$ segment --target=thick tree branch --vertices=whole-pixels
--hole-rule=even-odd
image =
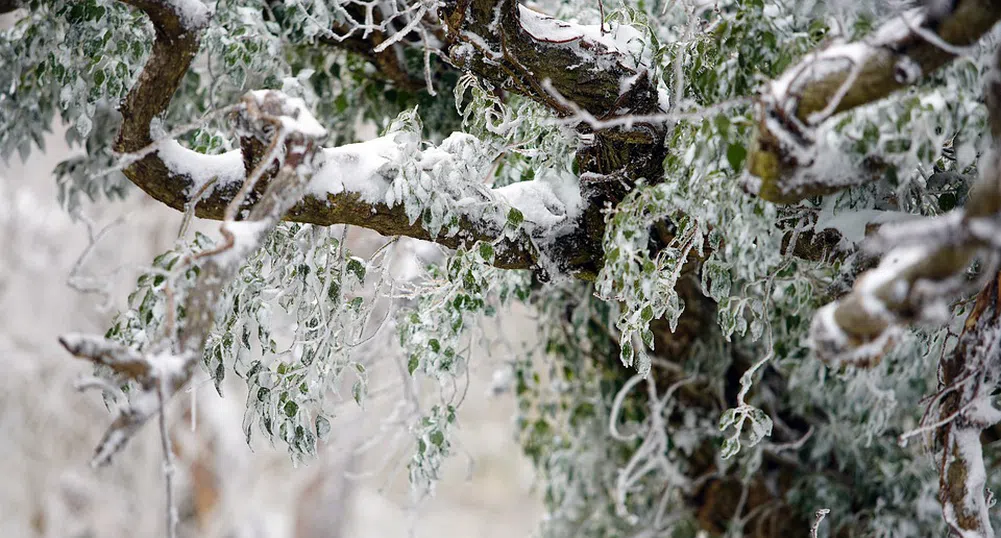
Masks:
[[[638,31],[628,26],[613,26],[604,31],[597,25],[585,26],[558,21],[521,5],[516,0],[449,0],[441,4],[439,15],[446,27],[445,50],[453,65],[473,73],[499,88],[524,95],[546,106],[559,116],[571,116],[574,112],[562,103],[567,99],[599,120],[661,112],[661,105],[655,84],[649,72],[649,50],[643,50],[643,39]],[[582,122],[576,127],[588,142],[581,145],[576,156],[586,208],[578,220],[578,228],[561,242],[556,257],[579,276],[590,278],[597,274],[603,259],[602,240],[605,222],[603,208],[616,205],[639,178],[653,184],[662,181],[666,128],[661,124],[637,122],[629,127],[617,127],[595,130]]]
[[[995,54],[994,64],[986,76],[985,91],[994,146],[977,183],[972,189],[966,207],[941,217],[900,224],[884,225],[870,243],[879,250],[887,252],[879,266],[861,275],[850,294],[820,309],[815,317],[811,331],[811,339],[819,357],[829,362],[868,365],[878,360],[893,342],[896,326],[916,321],[933,320],[947,315],[949,303],[979,285],[968,280],[966,270],[975,259],[986,261],[981,273],[990,276],[997,264],[997,253],[1001,244],[997,239],[1001,218],[1001,118],[1001,48]]]
[[[749,172],[761,180],[757,194],[767,200],[779,203],[792,203],[811,196],[829,193],[880,175],[879,166],[853,171],[816,169],[817,158],[813,129],[832,115],[881,99],[900,89],[913,84],[955,58],[961,48],[974,44],[1001,19],[1001,3],[994,0],[961,0],[948,13],[932,15],[924,8],[911,10],[890,21],[864,40],[852,43],[831,45],[808,56],[800,63],[790,68],[763,92],[757,107],[758,124],[748,161]],[[846,174],[844,177],[831,177],[832,173]]]
[[[153,119],[164,112],[198,50],[200,31],[208,21],[206,12],[203,17],[191,16],[194,9],[180,8],[181,16],[174,12],[175,5],[167,1],[145,0],[128,0],[149,15],[156,29],[156,40],[146,65],[122,104],[123,123],[114,149],[119,153],[143,153],[142,158],[126,167],[123,172],[134,183],[154,198],[182,212],[189,203],[195,203],[195,216],[219,220],[240,189],[246,170],[234,165],[236,155],[207,156],[183,149],[173,141],[159,141],[160,149],[152,153],[146,150],[152,143],[150,125]],[[496,265],[505,268],[529,268],[535,264],[537,255],[526,233],[510,234],[492,220],[480,221],[470,215],[460,219],[458,226],[464,233],[452,235],[434,235],[422,225],[421,221],[411,222],[402,204],[389,205],[379,201],[367,201],[360,193],[344,190],[338,193],[308,194],[284,216],[288,220],[322,225],[349,224],[369,228],[388,236],[401,235],[433,241],[451,248],[468,247],[479,241],[495,242]],[[243,161],[249,164],[261,159],[262,146],[244,144]],[[253,206],[268,186],[266,176],[255,185],[244,209]],[[214,174],[215,183],[204,196],[198,197],[205,174]],[[333,159],[331,166],[344,164]],[[367,178],[352,178],[356,183]]]
[[[940,468],[940,496],[944,518],[951,528],[954,536],[986,538],[994,536],[988,512],[988,502],[985,495],[986,475],[980,437],[981,432],[1001,420],[1001,413],[991,405],[992,394],[1001,379],[1001,350],[998,345],[1001,328],[1001,273],[992,279],[980,294],[968,318],[956,349],[941,360],[939,392],[933,400],[929,412],[937,406],[938,414],[925,413],[940,425],[935,432]]]
[[[5,14],[13,11],[20,8],[23,4],[23,0],[0,0],[0,14]]]

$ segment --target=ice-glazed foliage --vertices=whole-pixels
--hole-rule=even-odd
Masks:
[[[855,256],[811,260],[793,255],[798,239],[806,250],[819,232],[837,231],[848,254],[861,241],[866,225],[898,220],[907,214],[936,215],[963,204],[986,133],[985,112],[979,101],[992,43],[971,50],[972,54],[895,97],[842,115],[820,128],[817,138],[825,143],[819,153],[829,174],[859,169],[877,159],[882,179],[785,210],[747,195],[744,168],[753,121],[748,100],[762,80],[772,79],[838,29],[823,23],[824,6],[811,4],[812,10],[781,10],[768,2],[719,2],[719,11],[690,26],[699,30],[688,38],[676,28],[649,20],[685,20],[684,13],[648,9],[648,26],[662,30],[661,40],[672,41],[657,51],[675,112],[694,113],[695,120],[682,116],[669,135],[664,183],[640,186],[609,215],[604,242],[607,259],[595,287],[599,297],[613,301],[611,322],[622,337],[618,350],[624,363],[646,372],[656,351],[650,323],[662,316],[675,322],[685,309],[675,287],[693,253],[702,261],[698,277],[704,294],[716,302],[721,335],[734,349],[764,360],[790,384],[782,403],[806,415],[823,408],[824,424],[814,425],[805,465],[832,458],[848,469],[855,489],[821,475],[804,476],[786,493],[791,505],[804,508],[799,517],[810,518],[814,507],[840,506],[834,510],[870,519],[866,531],[878,536],[918,536],[940,527],[935,469],[927,464],[918,440],[901,447],[895,437],[915,427],[921,417],[921,399],[935,389],[935,361],[952,349],[944,330],[912,333],[874,371],[831,372],[813,360],[804,344],[812,313],[855,276]],[[722,444],[721,456],[743,453],[740,465],[750,472],[760,464],[760,444],[772,430],[771,406],[747,406],[734,407],[717,416],[721,432],[701,431],[696,436]],[[864,35],[888,10],[832,6],[831,14],[849,36]],[[591,492],[590,498],[602,497],[580,513],[614,512],[614,500]],[[566,458],[607,458],[602,445]],[[540,450],[532,428],[549,431],[547,425],[527,427],[530,454]],[[670,469],[656,469],[663,483],[682,484]],[[727,360],[708,354],[699,356],[707,365]],[[749,403],[761,396],[749,376],[750,395]],[[572,481],[572,487],[594,488],[589,479]],[[959,307],[951,319],[960,319],[969,311]],[[646,506],[657,506],[650,489]],[[562,504],[547,498],[556,514]],[[567,349],[549,350],[563,359]],[[732,430],[744,418],[743,432]]]
[[[538,317],[539,345],[513,359],[519,440],[536,467],[547,512],[541,536],[700,536],[700,531],[738,535],[776,512],[794,526],[829,508],[830,535],[925,536],[941,531],[937,471],[913,431],[922,422],[922,399],[938,390],[935,364],[954,349],[969,303],[948,304],[950,327],[901,328],[899,339],[871,369],[829,368],[810,354],[809,327],[817,308],[844,294],[873,260],[861,248],[868,226],[962,207],[990,142],[982,89],[996,35],[966,49],[950,64],[880,101],[849,110],[781,141],[807,172],[792,179],[842,190],[782,207],[759,198],[760,180],[746,171],[763,101],[783,88],[776,81],[812,52],[865,36],[899,15],[907,2],[647,1],[544,0],[511,11],[520,30],[492,41],[504,54],[483,52],[496,36],[467,33],[447,44],[451,24],[436,17],[456,3],[341,0],[215,1],[197,56],[166,111],[154,120],[154,139],[178,129],[187,148],[215,155],[241,145],[223,109],[251,90],[272,88],[301,99],[326,130],[315,176],[305,190],[315,205],[336,209],[346,194],[362,200],[366,218],[382,222],[404,215],[392,231],[419,229],[424,239],[459,239],[434,263],[404,257],[400,239],[382,239],[367,258],[347,252],[348,227],[281,224],[243,264],[224,292],[201,360],[216,385],[233,373],[250,388],[243,430],[282,443],[298,458],[313,454],[330,433],[339,403],[363,406],[379,359],[399,367],[404,389],[395,417],[407,432],[409,475],[415,494],[431,493],[454,446],[472,353],[482,323],[516,300]],[[115,111],[149,53],[153,26],[137,11],[108,0],[37,3],[0,40],[0,152],[26,156],[59,114],[87,153],[58,166],[59,195],[68,208],[125,191],[111,144],[121,119]],[[199,233],[154,260],[107,336],[142,353],[154,349],[174,323],[184,327],[183,300],[203,266],[190,262],[220,243]],[[618,68],[631,75],[607,101],[606,117],[568,105],[512,57],[553,51],[580,62],[564,69],[598,75]],[[595,247],[593,282],[576,282],[547,256]],[[658,162],[640,167],[649,177],[623,177],[583,169],[611,163],[628,171],[645,143]],[[643,119],[620,118],[644,76],[650,79]],[[493,266],[518,246],[531,252],[518,271]],[[485,34],[511,23],[499,7],[476,30]],[[463,72],[444,59],[487,57]],[[524,51],[503,41],[515,35],[534,39]],[[383,136],[354,147],[362,130]],[[915,78],[914,66],[904,62],[902,78]],[[615,198],[608,206],[584,208],[588,202]],[[560,27],[545,15],[574,23]]]
[[[0,86],[6,89],[0,97],[0,156],[7,160],[16,152],[25,160],[34,147],[44,150],[43,133],[50,129],[55,117],[70,125],[67,140],[84,146],[85,154],[62,163],[58,171],[61,201],[72,211],[85,198],[122,196],[128,183],[114,169],[111,147],[119,120],[115,107],[135,80],[151,49],[152,26],[139,11],[114,0],[86,0],[82,1],[28,2],[29,14],[0,34]],[[213,4],[214,12],[203,35],[202,60],[193,65],[171,103],[169,114],[171,129],[187,125],[186,139],[200,151],[232,148],[235,140],[223,117],[198,118],[233,103],[248,89],[274,88],[305,99],[316,111],[331,134],[330,143],[354,142],[359,120],[374,122],[382,131],[399,112],[421,105],[429,138],[438,141],[460,125],[450,100],[435,99],[415,89],[398,89],[383,78],[372,76],[371,66],[362,59],[333,48],[317,48],[317,2],[240,2],[223,0]],[[423,55],[410,62],[414,77],[422,78]],[[455,74],[448,73],[439,84],[454,84]],[[354,2],[333,2],[340,12]]]
[[[455,107],[461,113],[463,129],[495,147],[499,158],[492,179],[494,186],[499,187],[512,183],[534,179],[539,169],[569,169],[572,165],[570,159],[574,146],[574,134],[537,103],[515,95],[503,100],[498,97],[497,90],[488,83],[468,74],[458,80],[454,87]]]
[[[367,392],[366,351],[362,346],[372,307],[358,291],[365,280],[368,262],[348,254],[339,238],[333,236],[335,230],[294,224],[280,226],[257,252],[247,259],[239,270],[237,279],[225,289],[216,325],[207,342],[202,362],[219,390],[228,371],[245,379],[249,389],[248,408],[243,427],[249,443],[257,425],[268,438],[285,442],[294,455],[315,454],[317,438],[325,437],[330,428],[324,405],[331,393],[337,397],[342,382],[351,387],[349,398],[361,404]],[[169,303],[163,290],[171,284],[178,323],[184,323],[183,299],[198,272],[197,266],[175,274],[185,258],[215,246],[207,236],[196,234],[194,241],[154,258],[151,271],[140,276],[136,291],[129,296],[130,309],[120,313],[106,336],[140,351],[146,351],[162,337]],[[277,335],[272,332],[276,326],[292,328]]]
[[[44,151],[43,134],[49,130],[55,117],[73,126],[66,135],[70,144],[84,144],[87,155],[64,161],[57,170],[60,189],[60,201],[70,210],[78,207],[82,193],[93,201],[98,195],[110,197],[123,195],[126,183],[120,174],[105,174],[94,178],[94,173],[112,165],[110,145],[117,128],[116,114],[109,109],[122,98],[131,85],[149,50],[152,30],[143,17],[118,2],[88,0],[77,2],[31,2],[30,15],[17,21],[12,27],[0,33],[0,62],[4,67],[0,76],[0,86],[6,89],[0,100],[0,157],[6,160],[16,151],[23,160],[31,153],[33,144]]]
[[[117,102],[129,88],[149,50],[151,28],[141,15],[116,2],[87,0],[80,2],[34,2],[29,15],[4,32],[0,44],[0,59],[5,67],[0,84],[17,98],[9,96],[0,103],[0,147],[5,160],[16,149],[24,159],[31,150],[32,142],[43,148],[42,133],[48,129],[57,112],[62,119],[72,124],[79,139],[84,139],[91,133],[98,104]]]
[[[414,298],[411,307],[403,312],[398,322],[400,343],[405,355],[408,374],[430,379],[440,387],[440,401],[432,405],[429,413],[423,415],[412,429],[417,437],[417,450],[409,464],[411,485],[420,493],[432,492],[439,477],[444,458],[450,455],[449,431],[456,423],[455,411],[464,397],[465,389],[460,389],[458,379],[469,371],[469,354],[482,318],[496,316],[498,310],[512,301],[528,299],[530,285],[529,274],[519,271],[505,271],[489,266],[495,255],[493,247],[487,243],[480,243],[469,251],[461,249],[454,253],[442,267],[430,266],[424,280],[407,293]]]

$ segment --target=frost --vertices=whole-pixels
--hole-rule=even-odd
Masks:
[[[826,198],[813,229],[817,232],[829,229],[837,231],[843,239],[853,244],[859,244],[865,236],[866,228],[870,225],[913,219],[913,215],[903,212],[877,210],[873,209],[836,211],[837,199],[836,195]]]
[[[909,36],[912,32],[911,28],[922,24],[924,20],[924,12],[920,9],[912,9],[880,27],[876,33],[863,41],[843,44],[834,44],[806,56],[803,60],[804,69],[789,69],[784,76],[769,84],[771,96],[778,103],[789,101],[788,97],[795,94],[807,82],[822,79],[832,74],[852,69],[860,69],[869,59],[871,55]]]
[[[566,226],[576,221],[583,207],[583,203],[576,178],[563,175],[544,175],[543,177],[530,181],[517,183],[494,189],[492,192],[521,212],[527,222],[542,229],[551,231],[562,225]]]
[[[915,44],[920,16],[891,2],[710,2],[597,2],[545,0],[491,11],[474,31],[435,17],[452,3],[291,0],[232,2],[174,1],[169,3],[188,30],[201,29],[202,48],[161,123],[198,126],[171,139],[154,136],[158,156],[195,193],[210,182],[231,191],[245,178],[239,136],[218,112],[253,88],[281,88],[290,95],[274,128],[325,140],[305,191],[321,204],[354,198],[370,205],[376,222],[388,208],[413,229],[458,249],[403,238],[380,239],[354,228],[283,223],[269,233],[254,223],[227,222],[220,236],[183,234],[170,250],[150,261],[106,336],[113,344],[68,334],[67,345],[118,361],[149,361],[163,376],[174,377],[184,361],[162,348],[165,332],[189,314],[180,308],[204,267],[201,254],[239,270],[221,292],[215,325],[195,363],[221,394],[235,378],[248,387],[242,433],[250,444],[274,443],[299,461],[342,446],[344,408],[372,419],[381,393],[397,400],[364,444],[379,460],[406,470],[416,500],[440,488],[450,459],[463,452],[458,436],[468,375],[500,370],[492,389],[516,398],[514,425],[524,453],[534,463],[546,515],[538,534],[544,538],[685,535],[710,533],[753,534],[773,512],[805,529],[818,507],[830,511],[830,534],[916,536],[942,525],[937,470],[920,447],[899,445],[899,432],[929,433],[921,402],[941,402],[973,386],[994,387],[987,376],[936,394],[940,357],[949,357],[973,303],[943,290],[964,290],[994,262],[987,254],[950,280],[897,281],[937,247],[975,239],[989,255],[998,247],[996,218],[933,217],[967,204],[971,179],[993,164],[986,156],[988,123],[980,92],[992,44],[972,46],[923,84],[844,114],[819,113],[802,122],[788,117],[803,85],[886,58],[902,83],[929,75],[887,45],[905,38]],[[22,12],[0,43],[0,151],[29,155],[56,119],[67,121],[80,152],[58,168],[60,194],[74,210],[85,200],[123,193],[112,152],[119,120],[114,111],[149,56],[153,29],[139,9],[104,0],[56,1]],[[657,82],[653,117],[614,116],[634,129],[644,122],[667,135],[657,155],[660,177],[618,179],[582,173],[609,124],[586,125],[532,94],[534,80],[515,63],[524,54],[556,50],[569,56],[576,73],[613,68],[623,75],[608,90],[626,106],[642,76]],[[783,188],[788,195],[816,185],[842,192],[781,207],[745,193],[751,131],[764,126],[800,169]],[[584,216],[607,218],[594,282],[543,279],[560,267],[546,256]],[[979,455],[975,428],[960,431],[958,456],[973,462],[964,491],[968,500],[999,484]],[[515,346],[490,332],[514,302],[539,340]],[[858,312],[888,325],[876,334],[853,335],[836,309],[855,283]],[[531,246],[535,272],[494,268],[512,238]],[[986,397],[964,406],[959,429],[993,423],[1001,416]],[[112,404],[155,413],[158,401],[132,386]],[[605,188],[628,194],[616,204],[585,213],[585,199]],[[454,101],[405,84],[423,73],[439,91],[454,84]],[[494,41],[505,15],[524,30]],[[98,456],[109,457],[127,436],[111,433]],[[870,249],[889,253],[874,271],[864,274]],[[378,36],[378,61],[354,46]],[[375,71],[398,59],[401,81]],[[754,104],[762,102],[776,112],[759,123]],[[489,347],[494,362],[478,362],[478,348]],[[250,94],[262,105],[273,89]]]

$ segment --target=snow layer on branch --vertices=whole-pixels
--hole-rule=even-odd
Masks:
[[[218,155],[207,155],[183,147],[174,139],[163,142],[158,150],[159,157],[174,174],[189,176],[192,182],[187,194],[192,195],[200,191],[203,186],[214,178],[220,184],[242,182],[245,176],[242,156],[240,150],[234,150]]]
[[[649,49],[645,44],[642,33],[632,26],[610,23],[604,31],[600,25],[583,25],[572,22],[560,21],[519,4],[521,27],[536,40],[553,43],[561,43],[582,42],[590,44],[596,48],[604,48],[605,52],[620,55],[627,66],[635,69],[643,65],[649,65]]]
[[[233,263],[239,264],[249,255],[259,247],[263,238],[270,230],[273,223],[268,220],[259,221],[226,221],[223,225],[226,231],[233,235],[233,246],[215,255],[216,262],[224,266]]]
[[[574,178],[561,174],[549,174],[532,181],[521,182],[494,189],[492,191],[522,213],[526,222],[548,229],[558,225],[574,222],[580,214],[583,204],[578,184]]]
[[[345,192],[358,193],[363,201],[370,203],[383,202],[390,183],[379,171],[389,164],[399,161],[401,153],[395,139],[394,133],[365,142],[345,145],[340,147],[323,149],[320,157],[319,168],[314,175],[307,188],[308,192],[320,198],[325,198],[328,194],[339,194]]]
[[[152,368],[152,376],[160,383],[162,383],[165,393],[165,397],[170,395],[175,390],[174,383],[183,382],[188,376],[188,371],[195,359],[195,354],[187,353],[179,355],[169,350],[157,354],[149,355],[147,359]]]
[[[964,512],[968,514],[974,513],[978,514],[977,520],[989,524],[990,520],[987,504],[984,500],[984,492],[987,480],[987,474],[984,463],[982,445],[980,439],[982,431],[978,428],[954,428],[952,434],[957,453],[952,457],[962,459],[966,473],[964,485],[966,489],[963,498],[965,502]],[[982,536],[979,532],[964,529],[956,524],[955,508],[952,503],[946,502],[943,506],[943,513],[946,519],[954,529],[959,529],[959,534],[965,538],[978,538]]]
[[[900,329],[896,326],[889,326],[874,339],[867,341],[859,341],[851,339],[838,323],[835,317],[835,313],[839,306],[840,302],[832,302],[819,309],[814,316],[810,329],[810,346],[819,358],[832,367],[839,368],[846,365],[873,365],[887,353],[888,348],[900,338]]]
[[[862,41],[832,45],[806,56],[799,66],[787,69],[783,76],[773,81],[769,86],[771,96],[776,102],[781,103],[810,81],[819,80],[836,73],[862,67],[874,52],[892,50],[892,45],[907,38],[912,32],[911,27],[917,27],[923,23],[925,15],[923,9],[913,9],[881,26],[876,33]]]
[[[862,304],[866,311],[876,317],[890,321],[894,320],[896,316],[887,309],[884,300],[880,295],[886,292],[887,287],[891,285],[889,299],[894,302],[903,302],[910,291],[909,281],[901,276],[909,273],[912,268],[924,262],[932,254],[926,246],[913,246],[895,249],[886,255],[879,265],[874,269],[867,272],[857,283],[856,290],[862,300]]]
[[[283,128],[289,133],[294,132],[313,138],[321,138],[327,136],[327,131],[316,119],[310,111],[303,99],[294,97],[290,97],[274,90],[256,90],[249,93],[259,104],[263,104],[266,100],[276,95],[281,99],[281,120]]]
[[[824,200],[824,204],[814,227],[815,232],[821,232],[826,229],[832,229],[838,232],[842,238],[854,244],[858,243],[864,238],[867,224],[880,224],[915,218],[912,214],[896,211],[886,211],[874,209],[867,209],[838,211],[836,208],[838,196],[829,196]]]
[[[457,213],[477,220],[496,230],[504,229],[510,207],[520,211],[527,226],[553,236],[560,225],[572,223],[579,216],[583,205],[576,177],[555,172],[543,173],[536,179],[490,190],[482,181],[493,162],[494,153],[475,137],[464,133],[453,133],[437,146],[422,147],[415,134],[404,128],[369,141],[322,150],[319,168],[307,188],[308,193],[322,199],[342,193],[357,193],[362,201],[372,204],[382,203],[392,207],[402,203],[406,208],[408,217],[414,222],[427,210],[430,220],[425,224],[433,236],[450,220],[445,216]]]

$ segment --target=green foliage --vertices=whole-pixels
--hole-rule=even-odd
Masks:
[[[489,244],[481,243],[469,250],[459,249],[445,262],[444,267],[429,266],[426,278],[412,292],[414,300],[411,308],[403,311],[398,323],[400,344],[407,358],[407,370],[411,376],[431,379],[443,389],[441,401],[431,407],[430,412],[422,415],[411,429],[416,438],[417,448],[409,464],[411,484],[416,491],[424,493],[433,491],[435,482],[439,479],[441,465],[450,452],[449,431],[456,421],[455,408],[463,396],[454,390],[444,390],[468,369],[469,352],[480,318],[496,316],[497,310],[515,300],[527,300],[529,293],[529,279],[526,273],[518,271],[504,271],[491,266],[494,250]]]
[[[840,33],[859,38],[893,13],[881,2],[777,2],[746,0],[692,3],[646,0],[606,6],[605,19],[642,29],[651,72],[670,115],[663,177],[647,178],[607,213],[603,265],[594,284],[534,281],[527,272],[495,269],[498,245],[481,241],[403,279],[391,276],[394,240],[364,259],[347,253],[340,230],[283,223],[247,261],[224,293],[202,361],[220,392],[226,375],[240,376],[249,387],[244,433],[284,443],[295,458],[308,457],[331,432],[336,404],[366,405],[373,356],[397,358],[408,388],[405,423],[413,446],[408,458],[411,484],[420,495],[432,491],[454,446],[463,393],[455,382],[467,373],[480,322],[517,300],[537,314],[541,346],[507,361],[514,372],[519,440],[538,470],[547,513],[541,536],[694,536],[700,523],[690,503],[707,468],[745,484],[776,466],[791,465],[798,473],[776,490],[795,518],[810,519],[815,508],[829,507],[850,531],[875,536],[924,536],[939,530],[935,470],[918,446],[900,446],[896,437],[918,424],[921,399],[936,388],[935,363],[953,345],[945,330],[914,330],[872,371],[829,370],[809,355],[805,339],[813,311],[855,279],[855,245],[868,221],[901,213],[936,215],[961,205],[985,147],[986,115],[979,97],[990,54],[980,49],[892,97],[838,116],[814,132],[828,172],[852,175],[864,164],[878,168],[881,178],[832,195],[781,208],[748,195],[745,168],[754,124],[753,98],[761,86]],[[359,126],[374,127],[396,143],[400,155],[381,171],[392,185],[389,200],[435,236],[466,235],[461,218],[478,216],[510,236],[527,228],[531,215],[505,203],[490,189],[570,169],[580,135],[544,106],[447,67],[433,54],[427,67],[439,95],[397,84],[376,72],[368,59],[330,46],[335,26],[351,23],[345,2],[220,0],[204,37],[202,50],[154,135],[188,124],[185,143],[200,153],[219,153],[238,146],[225,118],[204,118],[252,89],[275,88],[304,99],[330,133],[327,145],[354,142]],[[28,155],[58,117],[72,126],[67,137],[86,151],[56,168],[60,200],[72,212],[86,200],[123,196],[125,185],[110,149],[119,120],[112,110],[136,78],[151,44],[152,27],[139,13],[111,0],[35,2],[28,14],[0,36],[0,156]],[[184,320],[183,299],[200,269],[177,264],[213,246],[209,237],[197,235],[153,260],[107,335],[142,352],[162,341],[167,319]],[[663,356],[651,323],[664,318],[673,332],[686,312],[680,285],[696,285],[715,305],[715,320],[685,357]],[[535,4],[548,13],[596,25],[600,16],[596,2],[548,0]],[[827,226],[843,235],[839,252],[805,258],[794,253]],[[422,80],[426,63],[422,46],[406,46],[400,54],[406,74]],[[398,336],[390,347],[368,348],[385,323]],[[686,383],[697,383],[705,401],[677,396]],[[794,450],[789,435],[810,432]],[[173,290],[175,311],[168,314],[167,287]],[[742,523],[734,519],[728,530],[740,535]]]

